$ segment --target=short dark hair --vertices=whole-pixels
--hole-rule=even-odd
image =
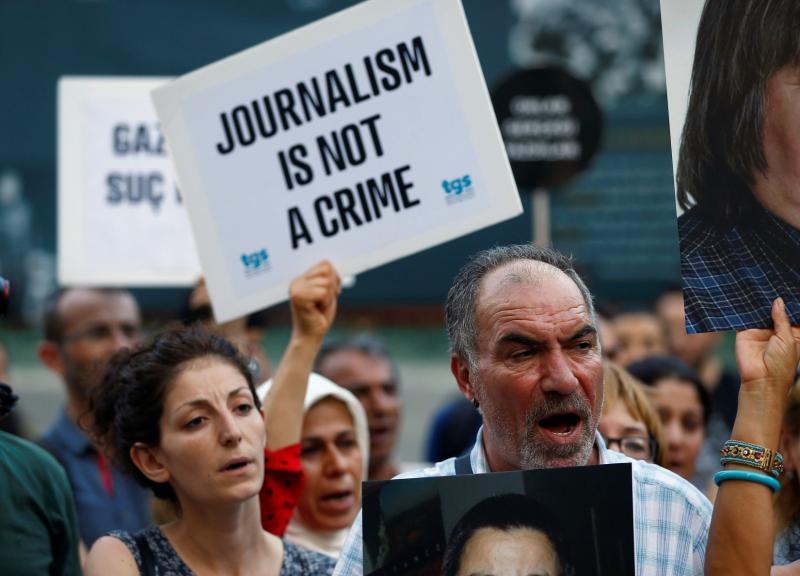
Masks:
[[[160,444],[160,421],[168,385],[193,361],[211,357],[220,359],[238,370],[246,381],[253,395],[255,406],[261,409],[248,362],[233,344],[201,327],[194,327],[170,330],[158,335],[134,350],[124,349],[115,354],[108,363],[103,383],[92,390],[89,412],[93,418],[89,431],[121,470],[131,475],[142,485],[151,489],[157,497],[177,502],[176,494],[170,484],[153,482],[138,469],[130,458],[130,450],[138,441],[152,447]]]
[[[352,350],[363,353],[367,356],[384,360],[389,364],[394,382],[399,384],[399,372],[395,363],[388,351],[383,340],[371,334],[365,333],[359,333],[354,335],[338,340],[324,344],[317,355],[314,366],[314,372],[322,373],[320,369],[328,357],[339,352]]]
[[[542,532],[549,540],[557,554],[562,576],[572,576],[573,570],[568,548],[561,534],[559,523],[550,510],[537,501],[522,494],[504,494],[483,499],[465,513],[454,527],[448,539],[442,562],[442,576],[456,576],[460,568],[461,559],[467,543],[478,530],[486,528],[508,531],[515,529],[528,529]]]
[[[772,75],[786,65],[800,65],[800,3],[796,0],[706,0],[698,28],[687,113],[682,135],[677,172],[678,202],[683,209],[689,209],[694,201],[708,220],[722,226],[730,226],[747,213],[754,200],[751,190],[756,172],[766,173],[767,165],[763,147],[763,132],[766,84]]]
[[[592,322],[596,324],[596,316],[591,294],[574,267],[572,258],[553,249],[529,244],[499,246],[479,252],[470,257],[456,276],[448,293],[445,310],[450,351],[474,366],[476,362],[477,340],[476,303],[481,284],[484,277],[494,270],[508,263],[519,261],[532,261],[549,265],[563,272],[574,282],[580,291],[586,304]]]
[[[49,294],[45,299],[43,303],[43,331],[45,340],[57,343],[61,343],[64,338],[64,321],[59,306],[62,299],[69,292],[78,289],[70,287],[63,287],[57,289]],[[122,288],[97,288],[93,287],[84,289],[108,295],[116,295],[133,297],[129,291]]]
[[[670,356],[652,356],[632,363],[626,367],[629,373],[649,387],[655,387],[659,381],[669,378],[674,378],[685,381],[694,387],[702,405],[704,424],[708,423],[711,411],[711,397],[696,371],[691,368],[678,358]]]

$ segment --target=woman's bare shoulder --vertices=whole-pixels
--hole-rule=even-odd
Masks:
[[[123,576],[139,576],[140,573],[132,553],[122,541],[112,536],[104,536],[97,540],[93,545],[88,555],[84,571],[84,576],[98,576],[112,574]]]

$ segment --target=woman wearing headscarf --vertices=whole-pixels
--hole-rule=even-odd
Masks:
[[[301,456],[305,485],[296,509],[284,535],[288,541],[336,558],[341,550],[350,527],[357,515],[361,500],[361,480],[367,476],[369,438],[365,413],[360,403],[352,393],[321,376],[311,373],[304,402],[301,438]],[[272,387],[270,380],[258,390],[262,397]]]

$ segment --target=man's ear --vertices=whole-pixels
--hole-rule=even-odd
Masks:
[[[458,386],[463,395],[471,402],[475,399],[475,393],[470,378],[471,373],[469,364],[466,360],[461,358],[456,354],[451,354],[451,371],[456,380]]]
[[[37,348],[37,355],[43,365],[53,372],[59,375],[63,375],[65,371],[64,364],[60,347],[56,342],[46,340],[41,342]]]
[[[169,472],[162,462],[161,456],[158,449],[144,444],[139,441],[130,448],[130,457],[135,466],[149,479],[155,482],[162,483],[168,482],[171,477]]]

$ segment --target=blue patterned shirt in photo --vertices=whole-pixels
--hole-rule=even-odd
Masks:
[[[598,449],[600,464],[631,463],[632,470],[635,566],[637,576],[703,576],[705,552],[712,510],[712,506],[706,497],[687,481],[659,466],[630,458],[620,453],[607,449],[600,435],[596,434],[595,442]],[[334,576],[359,576],[363,574],[362,522],[360,512],[348,536],[334,572]],[[451,458],[428,468],[403,474],[399,478],[455,476],[455,458]],[[478,433],[475,445],[470,453],[471,469],[477,473],[491,473],[483,447],[482,428]]]
[[[800,325],[800,231],[779,219],[758,204],[754,202],[746,220],[732,228],[722,229],[706,220],[696,206],[679,218],[678,222],[687,332],[692,333],[771,327],[771,303],[779,296],[783,298],[787,312],[793,325]]]

